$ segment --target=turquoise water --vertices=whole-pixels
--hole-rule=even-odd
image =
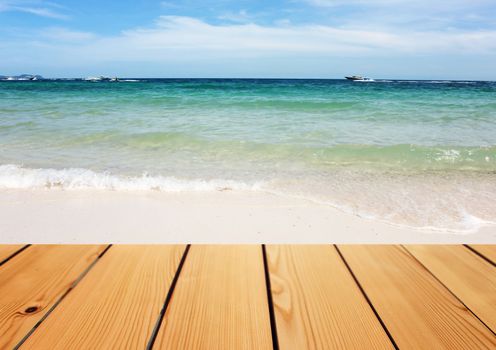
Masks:
[[[145,80],[114,83],[75,81],[0,82],[0,188],[56,187],[86,189],[94,188],[119,190],[204,191],[222,189],[267,191],[281,195],[297,196],[334,206],[354,214],[411,226],[465,231],[496,219],[496,82],[382,81],[367,83],[332,80],[186,80]]]

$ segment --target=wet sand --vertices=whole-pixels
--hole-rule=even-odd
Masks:
[[[411,243],[496,243],[496,226],[486,226],[473,233],[463,234],[401,227],[343,212],[331,207],[301,199],[287,198],[265,193],[236,191],[211,192],[205,193],[186,192],[178,193],[74,190],[70,191],[52,189],[48,190],[0,190],[0,243],[186,243]]]

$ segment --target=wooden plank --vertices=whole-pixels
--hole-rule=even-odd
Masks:
[[[90,272],[27,340],[21,349],[145,349],[159,316],[172,281],[186,246],[162,245],[149,245],[143,246],[124,245],[112,247],[100,260]]]
[[[417,261],[402,247],[394,246],[339,246],[339,248],[397,344],[402,349],[428,349],[443,348],[466,349],[494,349],[496,345],[496,336],[471,313]]]
[[[0,271],[0,349],[11,348],[20,341],[54,304],[71,286],[105,248],[105,246],[87,245],[39,245],[30,247],[3,266]]]
[[[285,245],[281,246],[266,246],[279,344],[282,349],[393,349],[392,343],[334,247],[327,245],[300,245],[296,246]]]
[[[476,255],[464,247],[459,245],[413,245],[405,247],[450,290],[487,325],[494,331],[496,331],[496,269],[487,262]]]
[[[496,245],[470,245],[470,247],[489,260],[493,263],[496,264]]]
[[[261,247],[248,245],[226,246],[192,246],[182,270],[155,342],[154,349],[272,349],[272,343],[266,285]]]
[[[0,263],[1,263],[6,259],[8,258],[13,254],[24,247],[24,245],[0,245]]]

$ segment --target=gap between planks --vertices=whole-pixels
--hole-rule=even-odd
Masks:
[[[0,314],[0,348],[10,348],[14,346],[35,328],[52,308],[74,285],[78,279],[105,248],[105,246],[91,246],[85,245],[75,246],[37,245],[23,251],[13,258],[0,269]]]
[[[407,245],[402,247],[427,270],[481,322],[495,335],[496,325],[496,269],[489,263],[463,246],[459,245],[439,245],[435,246],[427,245]]]
[[[270,320],[270,310],[275,316],[275,308],[274,303],[269,300],[273,298],[272,290],[270,288],[271,281],[270,276],[270,265],[265,246],[262,244],[262,254],[261,259],[262,259],[265,278],[265,287],[264,289],[267,294],[267,305],[269,305],[269,321],[274,328],[271,330],[272,336],[272,347],[276,348],[274,344],[277,344],[277,326],[276,317],[274,316],[274,321]],[[347,268],[349,273],[354,280],[358,288],[360,288],[364,298],[368,301],[369,305],[374,312],[377,318],[382,325],[387,334],[389,333],[388,329],[384,323],[379,313],[376,309],[373,303],[366,294],[365,290],[368,290],[368,287],[362,287],[359,278],[354,273],[352,269],[348,264],[345,258],[337,246],[335,246],[344,264]],[[182,265],[186,263],[186,251],[181,259],[182,259],[175,273],[173,285],[169,289],[163,305],[163,315],[159,317],[167,317],[167,315],[169,304],[173,298],[174,285],[183,278],[180,274]],[[87,270],[81,274],[77,282],[73,284],[59,300],[52,307],[43,317],[32,330],[30,334],[38,327],[59,304],[65,297],[89,271],[91,268],[99,259],[97,258]],[[439,273],[435,274],[432,269],[427,267],[415,257],[411,258],[418,260],[416,261],[435,278],[439,284],[440,284],[459,300],[460,302],[464,303],[454,291],[453,291],[438,277]],[[467,251],[470,251],[482,261],[486,262],[488,259],[472,247],[467,247]],[[159,327],[151,334],[153,335],[149,338],[154,340],[154,334],[158,334],[162,323],[160,318],[155,325]],[[11,259],[28,247],[26,245],[8,258]],[[402,248],[411,255],[413,254],[407,247]],[[394,346],[394,340],[390,333],[388,334]],[[467,307],[472,313],[478,317],[476,313]],[[225,248],[230,246],[222,246]],[[6,265],[7,267],[10,263]],[[464,247],[458,246],[462,248]],[[333,246],[326,246],[329,247]]]
[[[120,245],[113,247],[67,297],[26,341],[23,345],[22,349],[39,349],[122,348],[145,348],[149,340],[158,319],[170,286],[186,247],[182,245],[144,245],[138,246]]]
[[[29,247],[31,245],[27,244],[29,245],[0,245],[0,266],[4,265],[4,264]]]
[[[496,348],[496,339],[491,331],[477,318],[442,284],[422,265],[402,247],[381,245],[367,246],[353,246],[339,245],[340,250],[369,297],[374,306],[400,348],[432,348],[441,347],[464,348]]]
[[[263,263],[262,250],[259,245],[192,245],[173,293],[155,342],[154,347],[159,349],[208,348],[231,349],[269,349],[273,347]]]
[[[486,261],[493,266],[496,267],[496,245],[464,245],[465,247],[478,256]]]

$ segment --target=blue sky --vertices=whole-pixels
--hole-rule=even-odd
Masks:
[[[496,79],[496,1],[492,0],[367,0],[331,0],[249,1],[245,0],[117,1],[0,0],[0,74],[38,73],[48,77],[82,77],[90,75],[114,75],[124,77],[256,77],[339,78],[347,74],[361,74],[378,78],[449,79]]]

